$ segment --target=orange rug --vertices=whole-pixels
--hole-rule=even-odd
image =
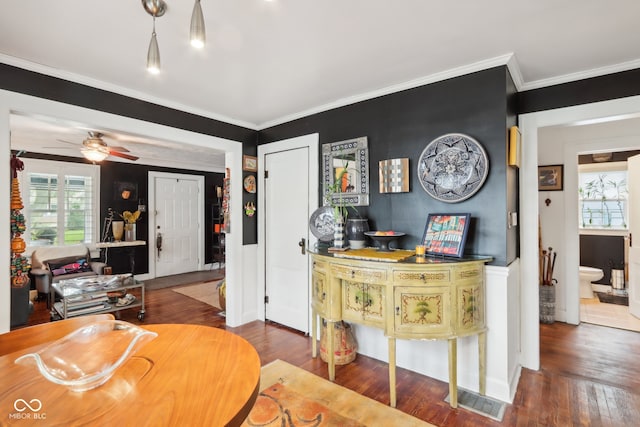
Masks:
[[[361,427],[365,425],[353,420],[341,416],[325,406],[304,397],[290,390],[282,384],[276,383],[261,392],[252,411],[246,421],[249,426],[304,426],[308,425],[317,426],[330,426]]]
[[[433,426],[380,402],[368,398],[344,387],[335,384],[302,369],[277,359],[261,368],[260,393],[253,409],[243,425],[245,427],[294,427],[314,426],[318,427],[341,426],[375,426],[386,427],[391,426],[414,427]]]

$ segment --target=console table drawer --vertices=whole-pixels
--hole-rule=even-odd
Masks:
[[[312,267],[313,271],[324,273],[325,272],[327,267],[327,263],[322,261],[319,261],[314,259],[312,263]]]
[[[421,285],[421,286],[434,284],[437,285],[447,284],[451,282],[451,273],[450,269],[443,269],[433,270],[424,270],[420,271],[414,270],[393,270],[393,279],[394,285]]]
[[[338,279],[346,280],[363,283],[383,283],[387,281],[387,271],[382,269],[377,269],[369,267],[360,267],[335,264],[331,264],[331,272],[333,276]]]

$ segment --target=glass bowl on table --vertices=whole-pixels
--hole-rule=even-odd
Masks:
[[[143,345],[157,337],[157,333],[146,330],[130,323],[118,320],[103,320],[86,325],[60,339],[53,342],[38,352],[25,354],[16,359],[14,363],[25,365],[35,365],[43,377],[51,382],[65,386],[75,392],[83,392],[100,386],[109,380],[118,368],[124,364]]]

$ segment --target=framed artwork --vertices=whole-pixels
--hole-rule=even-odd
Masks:
[[[521,134],[517,126],[512,126],[509,131],[509,136],[508,159],[508,165],[516,168],[520,168],[521,159]]]
[[[138,188],[137,183],[128,182],[114,181],[114,200],[137,200],[138,196],[137,192]]]
[[[429,214],[422,241],[422,245],[426,248],[425,253],[433,255],[440,255],[456,257],[461,257],[463,254],[470,222],[470,214],[465,213],[463,214]]]
[[[250,156],[246,155],[243,155],[243,171],[257,172],[257,157]]]
[[[538,166],[538,191],[563,191],[563,165],[548,165],[546,166]]]

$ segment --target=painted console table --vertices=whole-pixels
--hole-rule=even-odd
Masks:
[[[458,259],[438,257],[415,257],[408,250],[406,258],[391,262],[385,258],[376,259],[375,251],[369,249],[349,251],[337,254],[320,251],[310,251],[312,259],[312,356],[317,357],[317,333],[318,319],[326,319],[328,331],[332,331],[336,322],[345,321],[383,329],[388,339],[389,365],[390,406],[396,407],[396,339],[428,340],[439,339],[448,339],[449,390],[451,407],[457,407],[457,337],[478,335],[479,371],[479,392],[484,396],[486,388],[486,339],[484,266],[492,257],[475,256]],[[327,354],[329,378],[335,381],[334,334],[327,332]]]

